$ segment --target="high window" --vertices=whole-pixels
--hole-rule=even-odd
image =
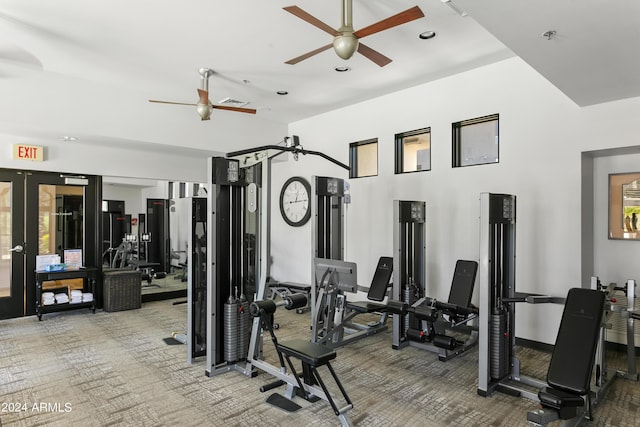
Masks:
[[[401,133],[395,135],[395,174],[423,171],[429,171],[431,168],[431,153],[430,149],[431,139],[430,128],[425,128]]]
[[[367,140],[351,143],[349,147],[350,171],[350,178],[355,178],[371,176],[377,176],[378,172],[378,140],[376,139]]]
[[[486,116],[454,123],[452,125],[452,149],[453,157],[452,166],[457,167],[495,163],[499,163],[499,114]]]

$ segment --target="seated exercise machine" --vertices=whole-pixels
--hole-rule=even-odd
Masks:
[[[355,293],[359,288],[357,284],[357,269],[356,264],[343,261],[316,258],[314,262],[316,273],[316,303],[312,317],[316,322],[312,328],[316,332],[313,341],[334,348],[377,333],[387,329],[386,322],[388,315],[386,311],[386,305],[380,303],[386,296],[390,283],[393,267],[393,259],[389,257],[380,257],[367,296],[368,301],[348,302],[346,298],[345,292]],[[377,314],[380,320],[372,321],[366,324],[360,324],[353,321],[355,317],[362,314]]]
[[[472,323],[477,316],[478,311],[471,304],[477,269],[477,263],[473,261],[458,260],[456,264],[448,302],[439,301],[426,296],[425,276],[425,243],[426,239],[425,216],[426,207],[424,201],[409,201],[395,200],[393,217],[394,257],[393,288],[392,295],[388,305],[388,312],[393,314],[392,348],[399,349],[410,346],[437,353],[440,361],[446,361],[466,351],[477,342],[478,332]],[[447,334],[456,330],[455,337]]]
[[[528,412],[527,419],[530,425],[543,426],[558,419],[563,420],[565,426],[575,426],[585,419],[593,420],[592,411],[591,380],[599,339],[602,334],[602,321],[605,299],[605,294],[597,290],[578,288],[573,288],[569,290],[547,375],[547,387],[539,391],[538,396],[543,409]]]
[[[516,340],[515,326],[516,305],[524,303],[531,304],[549,303],[565,304],[566,298],[528,293],[516,292],[515,279],[515,246],[516,196],[501,194],[482,193],[480,197],[480,211],[479,319],[478,394],[486,397],[497,391],[539,402],[541,398],[539,391],[550,385],[545,381],[521,374],[521,362],[515,354]],[[591,404],[596,404],[604,395],[613,378],[608,371],[605,362],[605,321],[600,335],[596,353],[590,398]],[[635,367],[635,356],[632,355],[629,373],[618,372],[617,376],[637,378]],[[603,309],[608,317],[610,312],[622,310],[612,306],[609,300]],[[596,290],[603,290],[597,278],[592,278],[590,288]],[[627,308],[625,315],[631,319],[636,314]],[[631,341],[630,355],[634,352],[632,336]],[[633,290],[626,291],[633,301]],[[632,290],[635,284],[626,287]],[[609,288],[605,293],[613,290]]]
[[[311,311],[311,342],[320,342],[330,347],[335,348],[353,341],[385,330],[388,316],[377,307],[348,303],[345,293],[368,292],[368,299],[375,297],[377,302],[382,300],[386,294],[393,264],[388,257],[382,258],[378,265],[372,284],[369,288],[357,286],[357,264],[344,261],[345,235],[345,205],[351,201],[348,191],[348,183],[339,178],[315,176],[311,183],[311,194],[315,199],[311,206],[311,217],[315,219],[312,229],[312,238]],[[379,316],[377,320],[364,325],[352,321],[355,316],[365,313],[371,313]]]
[[[267,397],[267,402],[289,412],[295,412],[302,407],[292,400],[297,396],[311,402],[322,399],[328,402],[343,426],[350,426],[351,422],[347,416],[347,411],[353,408],[353,404],[331,365],[330,361],[336,358],[336,352],[322,344],[300,339],[279,342],[274,332],[273,321],[273,315],[278,306],[283,306],[288,310],[297,309],[307,305],[307,299],[304,294],[284,295],[282,302],[276,303],[272,300],[254,301],[250,306],[250,314],[255,318],[259,318],[262,330],[269,332],[277,353],[280,365],[279,369],[256,357],[251,360],[252,365],[274,376],[277,380],[261,387],[260,391],[265,392],[286,384],[285,396],[275,393]],[[322,365],[326,367],[340,391],[345,405],[340,409],[329,391],[318,370]],[[301,371],[296,370],[292,358],[301,362]]]
[[[396,349],[410,344],[416,347],[438,353],[439,361],[446,361],[472,348],[478,341],[478,328],[467,325],[478,317],[478,309],[471,304],[471,299],[473,292],[478,265],[476,261],[458,260],[456,264],[448,301],[444,303],[433,298],[421,297],[411,305],[403,301],[391,300],[388,304],[388,311],[398,316],[400,323],[399,331],[401,335],[399,341],[400,345]],[[454,335],[446,335],[452,331]],[[462,340],[462,335],[467,338]]]
[[[520,292],[516,292],[515,274],[516,196],[505,194],[481,193],[480,200],[479,318],[478,367],[478,381],[477,394],[486,397],[497,391],[514,396],[524,397],[535,401],[539,400],[537,392],[547,385],[543,380],[523,375],[519,358],[515,355],[516,343],[515,321],[517,304],[564,303],[564,298]]]

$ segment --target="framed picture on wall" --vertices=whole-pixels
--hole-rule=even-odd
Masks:
[[[635,172],[631,173],[623,173],[609,174],[609,239],[640,239],[640,172]]]

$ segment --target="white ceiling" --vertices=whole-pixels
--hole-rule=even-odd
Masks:
[[[331,36],[282,9],[293,4],[335,28],[340,24],[340,0],[271,0],[249,1],[196,0],[171,1],[129,0],[0,0],[0,134],[44,144],[65,135],[77,136],[82,143],[135,146],[170,151],[178,146],[211,151],[226,151],[278,141],[257,141],[246,129],[278,126],[368,99],[518,55],[581,107],[640,95],[640,2],[633,0],[451,0],[456,7],[469,13],[464,18],[440,0],[354,0],[353,19],[356,30],[418,5],[426,17],[367,37],[365,44],[394,60],[382,68],[357,53],[348,61],[341,60],[331,49],[292,66],[283,62],[331,42]],[[217,73],[210,79],[210,99],[215,104],[228,97],[250,103],[245,107],[258,109],[255,115],[215,110],[211,121],[201,122],[194,107],[148,103],[149,99],[196,103],[201,67],[211,68]],[[417,34],[430,30],[438,32],[435,39],[421,41]],[[338,65],[348,65],[352,71],[342,74],[333,70]],[[548,30],[558,31],[549,41],[541,34]],[[276,95],[277,90],[288,90],[288,96]]]

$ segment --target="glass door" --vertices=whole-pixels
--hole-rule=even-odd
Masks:
[[[26,315],[35,313],[35,272],[37,268],[36,259],[37,255],[59,255],[61,263],[73,263],[77,266],[99,267],[99,226],[98,215],[100,211],[98,202],[101,198],[101,181],[99,177],[40,172],[28,172],[26,183],[26,243],[29,250],[26,259]]]
[[[4,319],[22,316],[25,308],[24,283],[25,258],[24,223],[24,176],[23,172],[0,170],[0,319]]]

